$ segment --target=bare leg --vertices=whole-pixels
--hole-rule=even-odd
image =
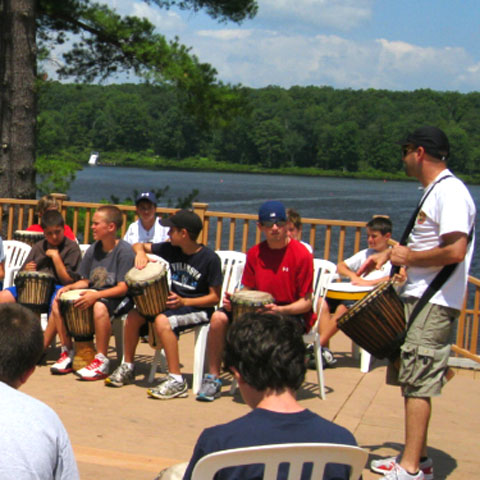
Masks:
[[[102,354],[107,357],[108,350],[108,346],[111,334],[111,329],[110,316],[107,307],[101,302],[97,301],[94,305],[94,320],[95,328],[96,346],[97,352]]]
[[[124,330],[124,362],[129,363],[133,363],[136,349],[138,343],[139,337],[139,329],[145,322],[145,318],[141,315],[135,310],[131,310],[128,315],[125,323]]]
[[[181,374],[180,367],[179,357],[178,340],[170,325],[168,318],[164,315],[160,314],[155,319],[154,326],[155,330],[163,345],[168,365],[168,369],[170,373],[179,375]]]
[[[67,350],[72,350],[73,346],[71,338],[68,334],[66,328],[63,318],[60,313],[59,305],[57,297],[52,304],[52,310],[49,319],[49,323],[53,321],[55,329],[59,336],[61,345],[69,349]],[[44,341],[45,343],[45,336]]]
[[[14,297],[10,291],[6,290],[2,290],[1,292],[0,290],[0,303],[15,303],[16,301],[15,297]]]
[[[228,317],[223,311],[215,311],[211,318],[210,326],[207,343],[208,361],[209,373],[218,377],[220,373],[221,364],[225,341],[225,338],[228,327]]]
[[[431,398],[405,397],[405,446],[400,465],[406,470],[411,473],[417,472],[419,468],[420,456],[426,456],[426,444],[428,428],[431,412]]]
[[[345,306],[340,304],[333,315],[330,314],[330,310],[328,306],[328,303],[324,301],[320,316],[318,325],[320,337],[320,344],[323,346],[328,346],[330,338],[338,332],[337,321],[347,310]]]
[[[47,349],[52,342],[57,332],[57,331],[54,319],[51,314],[50,316],[49,314],[47,326],[44,332],[44,349]]]

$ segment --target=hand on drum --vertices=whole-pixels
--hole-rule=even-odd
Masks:
[[[223,307],[225,311],[230,312],[232,311],[231,296],[232,294],[226,291],[223,300]]]
[[[138,252],[135,257],[135,267],[140,270],[144,268],[148,264],[149,260],[149,259],[145,253],[146,252]]]
[[[26,264],[24,270],[29,271],[36,271],[37,267],[37,266],[36,262],[32,261]]]
[[[169,292],[169,295],[167,300],[166,305],[168,309],[176,309],[181,307],[185,305],[184,300],[183,298],[172,292]]]
[[[88,308],[94,304],[100,297],[98,291],[86,291],[80,293],[80,297],[74,302],[74,306],[80,310],[84,310]]]

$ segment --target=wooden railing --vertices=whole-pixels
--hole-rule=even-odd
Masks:
[[[203,221],[204,227],[201,234],[201,242],[216,250],[235,250],[245,252],[252,246],[260,241],[260,232],[256,225],[258,215],[210,211],[207,203],[194,203],[193,208]],[[303,218],[303,240],[313,245],[314,257],[328,259],[337,263],[360,250],[362,235],[367,222],[346,221],[308,218]],[[456,344],[452,347],[455,353],[480,363],[478,339],[479,331],[480,293],[480,279],[469,276],[468,291],[458,324]],[[12,239],[15,230],[23,230],[34,223],[36,200],[5,199],[0,199],[0,223],[3,227],[2,232],[2,239]],[[76,202],[65,200],[59,194],[62,214],[81,243],[91,243],[90,226],[94,211],[103,204],[97,203]],[[124,221],[119,233],[123,237],[129,223],[135,219],[135,206],[117,205],[122,212]],[[160,215],[169,215],[177,209],[158,207],[156,212]]]

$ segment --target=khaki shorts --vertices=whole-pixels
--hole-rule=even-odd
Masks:
[[[447,370],[454,325],[460,312],[455,309],[434,304],[428,303],[419,313],[407,333],[407,337],[401,348],[399,371],[391,364],[387,370],[387,383],[391,385],[400,385],[402,389],[402,395],[406,397],[430,397],[440,395],[442,387],[446,382],[445,374]],[[408,319],[418,299],[414,297],[408,297],[404,299],[405,317]]]

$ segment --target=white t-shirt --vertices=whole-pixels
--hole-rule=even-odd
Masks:
[[[415,224],[408,238],[407,246],[414,251],[428,250],[437,247],[441,242],[441,236],[453,232],[461,232],[468,235],[474,225],[476,210],[475,205],[465,185],[456,176],[444,180],[436,185],[426,199],[416,219]],[[461,310],[474,246],[474,238],[468,246],[466,257],[456,268],[445,284],[432,298],[429,302]],[[407,267],[408,278],[401,295],[420,297],[442,267],[434,267]],[[447,175],[452,175],[449,170],[445,168],[425,190],[424,196],[431,188],[434,182]]]
[[[127,242],[132,245],[135,243],[158,243],[166,241],[169,239],[168,234],[169,228],[161,225],[157,217],[151,230],[146,230],[139,219],[131,224],[128,228],[126,233],[123,239]]]
[[[344,261],[348,268],[354,272],[356,272],[369,256],[378,253],[375,249],[368,248],[358,252]],[[389,260],[378,270],[374,270],[368,274],[361,277],[367,280],[376,280],[385,277],[389,276],[392,266]]]
[[[0,381],[0,479],[5,480],[79,480],[79,474],[70,441],[67,433],[57,414],[49,407],[40,401],[13,388]]]

